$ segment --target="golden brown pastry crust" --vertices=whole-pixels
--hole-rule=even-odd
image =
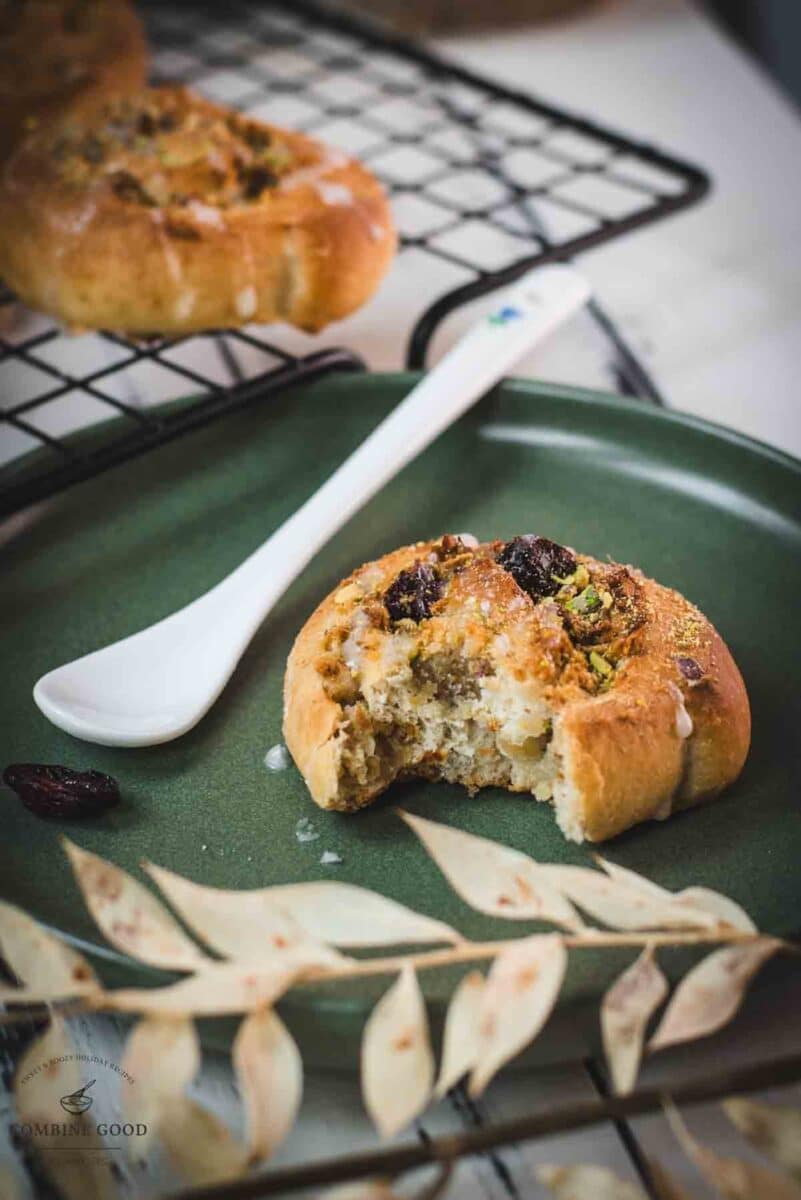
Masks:
[[[396,241],[386,197],[379,182],[357,162],[305,136],[256,122],[180,88],[157,88],[111,102],[87,120],[71,116],[53,128],[32,133],[9,160],[0,178],[0,273],[23,300],[78,328],[101,327],[138,334],[172,334],[284,320],[311,332],[347,315],[371,296],[391,261]]]
[[[147,52],[143,32],[132,5],[125,0],[0,0],[0,160],[6,157],[23,134],[60,118],[67,107],[84,113],[113,95],[141,88],[145,84]]]
[[[750,738],[750,712],[743,680],[724,642],[703,614],[679,594],[630,569],[577,554],[577,562],[601,594],[614,587],[614,605],[596,615],[597,628],[571,629],[564,601],[577,594],[578,585],[568,585],[556,598],[533,600],[495,559],[503,543],[488,543],[452,559],[444,597],[433,605],[430,619],[399,625],[381,616],[383,594],[402,569],[442,559],[441,540],[404,547],[354,571],[317,608],[298,635],[288,660],[285,682],[284,737],[315,801],[323,808],[350,810],[370,802],[391,781],[384,777],[356,786],[346,772],[343,748],[364,716],[360,698],[387,669],[387,638],[410,636],[416,659],[456,652],[484,665],[479,670],[505,682],[515,701],[545,704],[553,718],[549,738],[559,771],[554,783],[557,815],[564,832],[577,840],[601,841],[638,823],[715,796],[736,778],[745,762]],[[361,630],[359,670],[343,670],[343,641],[355,625]],[[402,769],[401,775],[439,776],[431,755]],[[487,782],[478,765],[474,775],[461,771],[458,778],[473,790]],[[612,675],[603,675],[592,665],[593,661],[613,666]],[[512,775],[510,790],[530,790]]]

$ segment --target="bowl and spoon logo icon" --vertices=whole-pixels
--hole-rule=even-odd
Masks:
[[[86,1094],[96,1081],[93,1079],[76,1091],[60,1098],[60,1103],[63,1109],[72,1115],[80,1115],[86,1112],[92,1105],[94,1099]]]

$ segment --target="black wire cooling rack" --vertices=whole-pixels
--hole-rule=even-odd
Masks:
[[[264,4],[234,0],[223,5],[144,5],[143,14],[153,50],[153,71],[156,81],[180,81],[258,117],[312,133],[362,158],[384,182],[392,196],[404,266],[438,282],[439,295],[420,312],[409,311],[407,365],[421,367],[437,324],[456,307],[510,282],[536,264],[567,258],[699,201],[709,184],[700,169],[580,117],[485,80],[435,56],[415,44],[310,1]],[[365,369],[365,363],[346,347],[305,352],[288,330],[255,328],[141,343],[110,333],[69,335],[48,319],[23,309],[8,292],[0,294],[0,517],[245,405],[266,400],[279,390],[334,369]]]

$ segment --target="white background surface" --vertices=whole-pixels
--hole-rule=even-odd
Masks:
[[[524,35],[462,38],[441,43],[441,49],[484,72],[580,111],[593,110],[608,123],[693,159],[712,174],[713,193],[695,209],[586,254],[580,261],[599,296],[651,370],[671,406],[724,423],[801,455],[801,124],[797,112],[744,55],[683,0],[615,0],[587,16]],[[536,356],[520,372],[584,383],[572,372],[568,333],[559,348]]]

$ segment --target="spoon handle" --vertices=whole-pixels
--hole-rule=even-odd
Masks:
[[[375,493],[475,402],[524,353],[589,299],[589,287],[571,267],[550,265],[526,276],[504,296],[493,314],[476,325],[411,392],[330,477],[270,538],[220,583],[182,609],[143,630],[48,673],[34,687],[34,700],[47,718],[72,735],[109,746],[143,746],[171,740],[193,727],[219,696],[251,638],[277,600],[318,551]]]
[[[565,265],[553,265],[530,272],[502,296],[493,313],[479,321],[297,511],[276,532],[213,591],[225,589],[228,601],[235,591],[252,610],[243,646],[277,599],[325,543],[396,474],[460,416],[522,356],[582,306],[589,299],[589,286],[579,273]]]

